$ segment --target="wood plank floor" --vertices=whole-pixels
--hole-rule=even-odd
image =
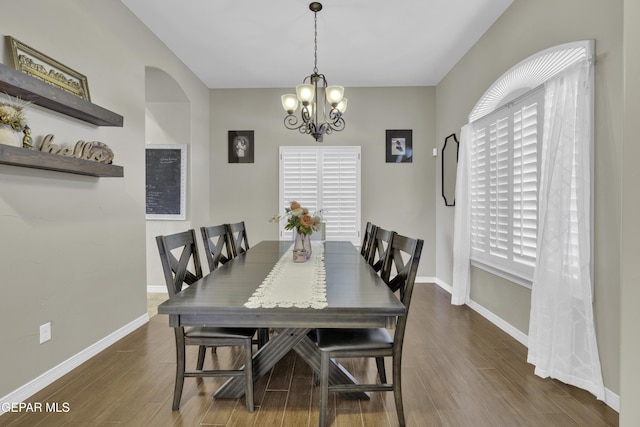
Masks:
[[[433,284],[418,284],[415,290],[404,349],[403,386],[407,426],[546,426],[618,426],[618,414],[586,392],[553,380],[535,377],[532,366],[526,363],[526,348],[470,309],[450,305],[450,295]],[[245,411],[244,399],[234,400],[213,399],[212,395],[225,379],[186,379],[180,412],[171,411],[175,360],[173,335],[165,315],[158,315],[145,325],[32,397],[29,402],[45,404],[58,403],[61,410],[68,404],[68,411],[56,413],[8,413],[0,417],[0,426],[269,426],[316,426],[318,418],[318,390],[313,384],[312,371],[295,353],[291,353],[255,384],[257,410],[251,414]],[[333,426],[398,426],[392,393],[374,393],[370,401],[346,400],[332,393],[329,419]],[[213,359],[209,352],[205,363],[236,367],[242,363],[240,351],[221,349]],[[376,372],[374,361],[356,360],[344,364],[356,377],[375,378]],[[189,362],[195,364],[196,352],[189,352]]]

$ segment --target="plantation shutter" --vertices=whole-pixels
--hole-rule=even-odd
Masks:
[[[538,176],[538,142],[542,134],[542,90],[539,97],[525,101],[514,114],[513,137],[514,150],[513,171],[513,261],[532,267],[535,266],[537,234]]]
[[[291,201],[296,200],[303,206],[308,208],[312,213],[318,210],[319,198],[318,184],[319,178],[319,156],[317,152],[308,150],[287,151],[281,152],[281,157],[280,178],[282,188],[280,202],[280,211],[284,212],[285,207],[289,207]]]
[[[308,208],[311,214],[321,212],[325,226],[326,240],[350,240],[357,246],[360,242],[360,147],[329,147],[280,147],[280,198],[281,214],[289,206],[291,201],[296,200],[304,207]],[[292,239],[292,232],[284,229],[281,223],[280,237],[284,240]]]
[[[542,135],[544,94],[542,89],[536,89],[526,96],[474,122],[472,126],[470,174],[471,187],[471,240],[472,260],[486,267],[491,271],[501,271],[516,277],[531,280],[536,261],[539,158],[538,146]]]
[[[489,184],[490,188],[489,207],[489,246],[491,254],[502,258],[508,258],[509,212],[509,201],[510,197],[509,190],[509,165],[510,161],[509,148],[509,117],[503,116],[490,125],[489,152]]]
[[[471,248],[478,252],[484,252],[487,233],[486,227],[487,219],[487,209],[488,185],[486,177],[487,159],[487,131],[486,127],[481,127],[477,129],[474,128],[472,136],[471,162]]]
[[[323,217],[326,224],[326,234],[327,240],[351,240],[359,244],[359,179],[358,174],[359,152],[351,151],[343,151],[325,150],[322,154],[322,179],[321,184]]]

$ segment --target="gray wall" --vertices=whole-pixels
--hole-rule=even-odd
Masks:
[[[435,213],[433,203],[435,196],[435,166],[437,158],[432,157],[435,128],[435,91],[433,87],[356,88],[349,87],[345,94],[349,100],[349,108],[345,114],[346,126],[344,131],[325,136],[323,145],[361,145],[362,198],[361,203],[363,228],[367,220],[403,234],[424,239],[425,243],[418,276],[434,277],[435,273]],[[283,124],[285,113],[281,107],[280,96],[291,91],[296,82],[292,82],[292,88],[235,90],[223,89],[211,91],[211,223],[234,222],[242,219],[246,222],[250,243],[266,239],[278,239],[278,225],[266,221],[278,212],[278,146],[315,145],[315,140],[310,136],[286,129]],[[385,129],[413,129],[414,163],[385,163]],[[228,164],[228,130],[255,130],[255,164]]]
[[[97,127],[37,106],[28,109],[29,124],[36,139],[50,133],[55,135],[55,143],[70,145],[81,139],[106,142],[115,152],[115,163],[124,167],[124,178],[100,178],[0,165],[0,236],[0,268],[2,272],[2,297],[0,301],[0,343],[0,396],[5,396],[126,325],[146,315],[144,170],[145,116],[145,66],[155,66],[166,71],[179,83],[191,102],[191,142],[201,145],[208,149],[208,90],[118,1],[86,0],[21,0],[0,14],[1,35],[10,35],[87,76],[91,98],[94,103],[124,116],[124,127]],[[52,321],[52,341],[39,345],[39,325]],[[0,44],[0,61],[9,64],[4,42]]]
[[[622,158],[622,1],[582,0],[516,0],[509,8],[436,87],[437,106],[436,139],[440,145],[448,134],[459,131],[460,127],[468,121],[468,114],[487,88],[507,70],[525,58],[548,47],[576,40],[595,39],[596,54],[595,79],[595,246],[595,314],[597,334],[605,386],[616,394],[620,389],[619,371],[620,251],[620,218],[621,200],[620,189]],[[530,290],[473,268],[471,291],[472,299],[524,333],[528,333]],[[453,209],[444,207],[439,199],[436,204],[437,215],[436,242],[436,272],[439,279],[451,285],[452,269],[452,254],[442,249],[451,247]]]
[[[621,401],[620,426],[625,427],[637,426],[640,415],[640,372],[637,362],[640,351],[640,335],[637,330],[640,323],[640,311],[637,307],[640,296],[640,251],[637,246],[640,239],[640,224],[637,214],[640,210],[640,193],[637,188],[640,181],[640,169],[637,162],[640,157],[640,147],[637,136],[637,123],[640,116],[640,40],[640,30],[637,24],[640,20],[640,3],[636,0],[624,0],[624,34],[623,38],[624,52],[624,122],[623,131],[624,135],[622,173],[622,212],[621,229],[625,231],[622,235],[621,282],[622,319],[621,338],[621,382],[620,389]]]

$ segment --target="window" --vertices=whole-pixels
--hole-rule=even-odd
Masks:
[[[548,182],[561,171],[552,174],[553,168],[547,158],[547,171],[542,171],[541,149],[544,129],[543,120],[546,114],[558,121],[558,114],[552,105],[546,105],[545,86],[556,76],[574,64],[579,64],[593,56],[594,44],[591,39],[550,47],[522,61],[503,74],[483,95],[469,115],[469,165],[468,169],[469,219],[470,236],[463,238],[471,245],[470,256],[473,264],[515,282],[531,286],[534,267],[541,262],[535,258],[542,248],[537,248],[539,222],[541,218],[539,197],[541,174],[546,174],[544,181]],[[580,169],[573,158],[573,168],[563,167],[572,172],[570,189],[566,194],[575,194],[577,182],[589,177],[589,171]],[[577,203],[569,196],[564,198],[571,207],[561,211],[564,218],[569,218],[573,228],[577,223]],[[568,252],[567,259],[577,254],[577,232],[572,231],[571,235],[563,245]],[[556,204],[550,207],[542,200],[548,221],[550,212],[560,211]],[[592,135],[574,135],[579,139],[592,145]],[[593,98],[593,82],[582,87],[590,93],[586,99]],[[568,165],[574,155],[567,146],[567,153],[558,155],[567,158]],[[550,129],[563,128],[552,127],[553,119],[546,124]],[[586,102],[587,107],[592,115],[592,103]],[[563,131],[571,133],[568,124]]]
[[[544,89],[540,87],[533,90],[473,123],[471,138],[471,240],[472,260],[489,268],[497,270],[527,281],[531,281],[536,260],[537,199],[539,176],[539,147],[541,143],[544,99]]]
[[[350,240],[357,246],[360,242],[360,147],[352,146],[326,146],[322,147],[280,147],[280,182],[279,201],[281,213],[294,199],[313,213],[321,210],[324,221],[327,240]],[[292,232],[285,230],[281,223],[280,234],[281,240],[292,239]]]

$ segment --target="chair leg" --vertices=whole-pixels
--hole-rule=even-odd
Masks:
[[[246,407],[248,412],[254,412],[254,404],[253,381],[253,368],[252,347],[252,343],[250,338],[244,346],[244,359],[245,365],[244,365],[246,388],[245,395],[246,403]]]
[[[395,404],[397,412],[398,419],[400,427],[405,427],[405,419],[403,403],[402,397],[401,374],[401,366],[400,359],[394,356],[393,367],[393,389]]]
[[[319,427],[326,427],[327,423],[328,392],[329,380],[329,373],[330,353],[323,351],[321,353],[320,378],[320,388],[319,411]]]
[[[174,391],[174,395],[172,409],[174,411],[179,409],[184,382],[185,362],[185,345],[183,332],[183,328],[175,328],[176,348],[176,375]]]
[[[263,347],[269,340],[269,329],[267,328],[259,328],[257,334],[258,332],[258,347],[259,349]]]
[[[379,376],[381,384],[385,384],[387,383],[385,366],[384,361],[384,357],[376,357],[376,363]]]
[[[206,351],[206,347],[201,345],[202,346],[199,346],[197,362],[197,370],[202,370],[203,368]]]

